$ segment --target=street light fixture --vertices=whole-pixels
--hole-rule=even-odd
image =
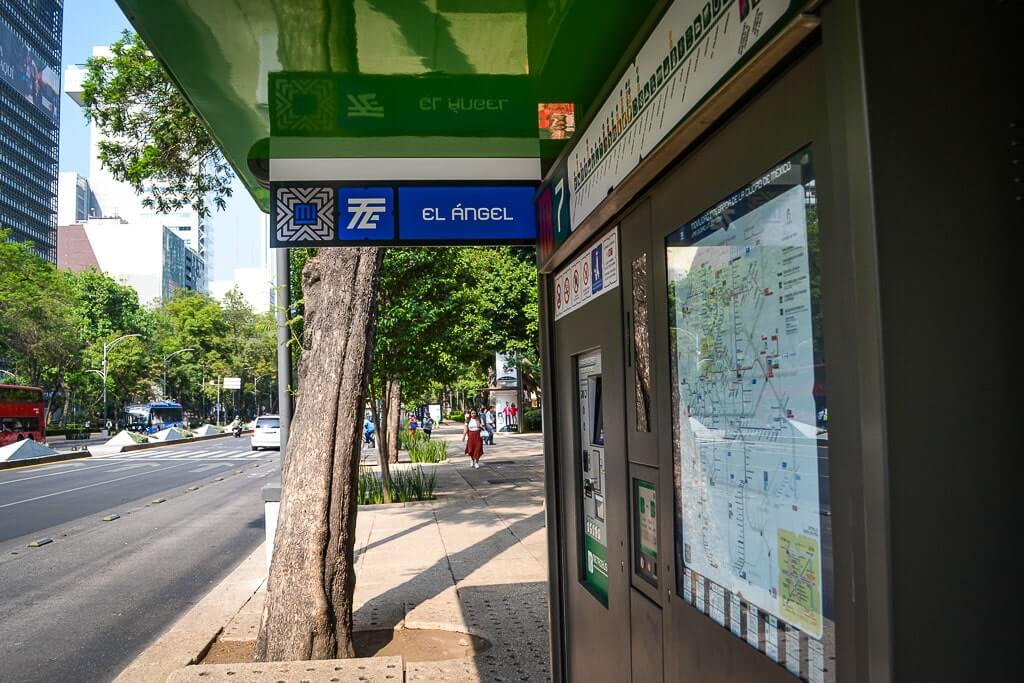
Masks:
[[[6,370],[0,369],[0,373],[2,373],[8,375],[13,378],[13,377],[17,376],[12,372]]]
[[[166,373],[168,360],[179,354],[196,350],[193,348],[185,348],[163,356],[163,373],[162,392],[162,396],[166,401]]]
[[[245,366],[243,369],[242,397],[243,401],[243,411],[244,409],[244,373],[257,368],[259,366]],[[255,392],[256,394],[255,385],[255,379],[254,382],[254,413],[258,413],[258,408],[255,404]],[[254,419],[259,415],[254,414]]]
[[[267,375],[254,375],[254,407],[255,417],[259,417],[258,392],[258,380]]]
[[[107,364],[108,353],[115,345],[128,338],[133,337],[140,337],[143,335],[136,333],[121,336],[103,345],[102,371],[90,370],[96,372],[102,377],[103,383],[103,402],[104,424],[105,429],[108,420],[107,401],[107,379],[108,375]]]

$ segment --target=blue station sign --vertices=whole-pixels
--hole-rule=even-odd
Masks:
[[[534,200],[536,185],[532,183],[495,185],[436,185],[391,183],[370,185],[283,184],[272,186],[272,206],[271,247],[373,246],[535,245],[537,237],[536,209]]]

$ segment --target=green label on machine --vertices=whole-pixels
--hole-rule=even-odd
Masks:
[[[585,534],[585,553],[586,553],[584,570],[585,574],[585,581],[597,596],[607,604],[609,579],[607,557],[607,548],[589,536]]]

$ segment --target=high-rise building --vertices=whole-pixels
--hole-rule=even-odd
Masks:
[[[55,263],[57,255],[56,213],[57,201],[60,71],[63,10],[63,0],[0,0],[0,229],[11,230],[10,239],[32,242],[40,255]]]
[[[79,224],[73,224],[59,227],[58,267],[77,272],[92,269],[99,270],[137,290],[140,302],[146,305],[156,305],[169,299],[178,288],[202,291],[206,283],[205,263],[172,229],[153,222],[131,223],[119,218],[94,218]]]
[[[72,171],[60,171],[58,185],[58,207],[57,220],[58,226],[79,223],[90,218],[99,217],[99,210],[98,203],[93,195],[87,178],[83,177]]]

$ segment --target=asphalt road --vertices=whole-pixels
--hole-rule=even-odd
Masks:
[[[0,681],[109,681],[243,559],[264,539],[264,525],[261,486],[279,477],[279,454],[275,451],[251,452],[248,439],[227,438],[0,472]],[[26,547],[31,539],[52,538],[54,542],[35,548]],[[121,518],[105,523],[100,517],[115,513]]]

